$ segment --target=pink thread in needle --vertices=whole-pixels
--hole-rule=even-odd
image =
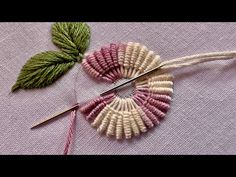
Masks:
[[[64,155],[67,155],[71,144],[73,139],[73,136],[75,131],[74,128],[75,130],[76,115],[76,110],[73,110],[71,113],[70,118],[70,122],[69,131],[67,137],[65,146],[64,151]]]

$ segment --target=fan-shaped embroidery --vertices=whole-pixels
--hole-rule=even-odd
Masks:
[[[154,73],[136,81],[134,92],[130,98],[122,98],[115,94],[111,94],[97,98],[86,104],[80,108],[81,112],[86,115],[86,119],[92,121],[91,126],[97,128],[97,132],[104,133],[109,137],[114,136],[118,139],[124,138],[129,139],[134,136],[138,136],[158,124],[165,116],[170,107],[170,103],[173,90],[173,76],[165,71],[160,69]],[[114,82],[122,78],[126,78],[130,79],[154,68],[161,64],[161,61],[159,55],[154,54],[154,52],[147,49],[147,47],[138,43],[130,42],[126,44],[111,44],[107,47],[102,47],[100,51],[96,51],[85,58],[82,63],[84,70],[91,76],[99,80],[107,82]]]

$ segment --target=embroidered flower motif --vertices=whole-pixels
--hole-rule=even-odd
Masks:
[[[115,94],[111,94],[97,98],[79,108],[81,112],[86,115],[86,119],[92,121],[91,126],[97,128],[98,133],[104,133],[109,137],[115,136],[117,140],[122,138],[129,139],[135,136],[138,136],[156,125],[159,125],[160,122],[165,116],[170,107],[171,98],[173,91],[173,76],[162,69],[161,69],[136,81],[134,92],[130,98],[122,98]],[[111,44],[107,47],[102,47],[100,51],[96,51],[85,58],[82,63],[83,69],[92,77],[105,82],[115,82],[119,79],[124,78],[130,79],[154,68],[161,64],[160,56],[154,54],[154,52],[147,49],[147,47],[137,43],[130,42],[126,44]]]

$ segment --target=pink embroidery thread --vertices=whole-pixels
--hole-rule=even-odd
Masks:
[[[76,112],[78,111],[74,110],[73,110],[70,115],[70,120],[69,131],[66,139],[66,143],[64,149],[64,155],[67,155],[69,150],[69,148],[72,142],[74,133],[75,132],[74,128],[75,130],[76,116]]]

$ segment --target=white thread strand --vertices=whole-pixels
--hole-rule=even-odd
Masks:
[[[232,59],[236,57],[236,51],[226,51],[224,52],[218,52],[212,53],[200,54],[183,57],[170,60],[162,62],[160,66],[163,69],[171,69],[183,67],[205,62],[220,60],[225,60]]]

